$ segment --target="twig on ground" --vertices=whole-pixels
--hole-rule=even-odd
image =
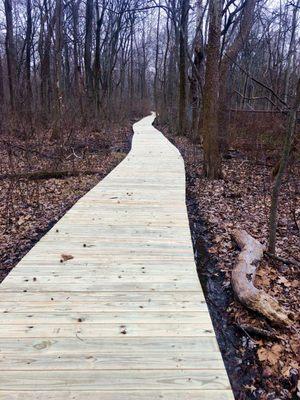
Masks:
[[[280,337],[275,333],[271,331],[253,326],[246,324],[236,324],[240,329],[249,333],[268,338],[277,339],[275,340],[280,340]]]
[[[300,267],[300,264],[296,261],[289,260],[276,255],[268,252],[266,250],[265,254],[269,257],[288,265],[293,265],[299,267]]]

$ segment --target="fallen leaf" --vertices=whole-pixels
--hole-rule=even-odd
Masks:
[[[61,257],[62,261],[65,261],[63,262],[70,260],[74,258],[72,255],[66,254],[62,254]]]
[[[258,357],[260,361],[266,361],[271,365],[276,365],[279,360],[282,350],[282,346],[279,344],[274,344],[270,349],[268,348],[263,347],[258,350],[257,353]]]
[[[289,365],[286,365],[283,367],[281,373],[282,371],[283,376],[288,377],[290,376],[290,373],[291,369],[295,369],[298,370],[299,368],[299,364],[295,361],[291,361]]]
[[[289,282],[286,278],[281,276],[278,280],[279,285],[280,284],[283,284],[284,286],[289,287],[291,286],[291,282]]]
[[[244,385],[244,387],[245,389],[251,391],[249,392],[254,393],[256,389],[257,388],[253,385]]]

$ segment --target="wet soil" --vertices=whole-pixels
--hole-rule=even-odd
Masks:
[[[192,239],[197,270],[201,285],[206,299],[218,342],[235,397],[239,400],[251,399],[244,393],[243,386],[248,384],[252,380],[253,374],[252,367],[255,363],[255,355],[250,350],[244,359],[239,358],[239,350],[242,345],[241,331],[236,327],[226,311],[233,300],[233,295],[232,290],[228,287],[224,286],[225,277],[223,273],[218,271],[216,267],[217,259],[209,254],[208,250],[212,242],[213,238],[202,218],[201,212],[198,202],[190,188],[193,182],[187,170],[186,178],[187,186],[186,199]]]

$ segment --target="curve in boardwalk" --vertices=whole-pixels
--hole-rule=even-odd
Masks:
[[[22,260],[1,284],[0,296],[1,318],[0,323],[0,399],[7,400],[203,400],[227,400],[233,398],[205,301],[196,272],[185,203],[185,177],[183,161],[178,151],[152,124],[154,118],[152,114],[134,125],[134,134],[131,153],[108,176],[77,202]]]

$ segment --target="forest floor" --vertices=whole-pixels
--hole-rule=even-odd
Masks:
[[[187,203],[194,248],[199,276],[206,295],[208,304],[231,383],[237,400],[283,400],[300,398],[299,367],[300,363],[299,316],[299,266],[289,265],[276,261],[265,256],[259,267],[256,278],[256,286],[266,291],[277,299],[294,317],[295,322],[293,328],[289,330],[270,326],[264,318],[246,309],[234,297],[230,282],[232,269],[239,253],[231,237],[232,230],[236,228],[244,229],[265,245],[268,234],[268,216],[270,200],[272,154],[263,162],[257,157],[253,158],[249,152],[231,151],[231,157],[223,162],[224,180],[209,181],[202,176],[202,152],[200,146],[194,145],[189,138],[171,135],[167,127],[161,125],[159,129],[178,147],[185,161],[187,178]],[[280,199],[277,253],[282,258],[300,262],[299,233],[300,212],[299,194],[295,177],[299,177],[299,168],[293,167],[284,183]],[[270,332],[270,336],[276,335],[276,338],[258,336],[245,330],[245,326],[261,328]]]
[[[0,227],[1,246],[0,251],[0,283],[9,272],[30,249],[65,213],[74,203],[109,173],[126,155],[131,148],[132,128],[133,121],[129,121],[121,126],[111,126],[107,129],[79,129],[76,133],[72,132],[72,138],[68,133],[62,143],[51,140],[51,131],[45,132],[42,140],[31,139],[26,141],[18,135],[2,136],[0,144]],[[49,175],[46,179],[42,179],[46,171]],[[12,175],[19,176],[15,180]],[[55,178],[50,178],[52,173]],[[29,175],[34,174],[34,179]]]
[[[246,309],[234,299],[230,283],[231,271],[239,252],[231,238],[231,232],[235,227],[244,229],[265,244],[267,236],[267,225],[270,196],[272,154],[267,163],[247,152],[233,151],[230,159],[224,160],[224,179],[212,182],[202,178],[202,150],[187,138],[172,136],[166,127],[159,127],[181,152],[185,160],[187,176],[187,202],[193,241],[199,276],[204,289],[224,359],[237,400],[277,400],[300,399],[299,376],[299,268],[265,257],[259,267],[255,284],[273,296],[295,316],[294,328],[288,331],[277,327],[270,327],[267,321]],[[0,261],[0,281],[74,203],[114,168],[124,157],[130,148],[132,133],[132,121],[123,125],[107,129],[84,130],[70,136],[59,146],[51,141],[50,131],[39,141],[32,139],[25,142],[23,138],[2,136],[0,146],[0,232],[1,238]],[[299,169],[294,166],[283,186],[280,205],[277,250],[279,256],[300,262],[299,248],[299,194],[295,177],[299,176]],[[270,330],[278,338],[258,337],[244,330],[244,325]],[[33,179],[27,174],[46,171],[51,172],[62,171],[62,178]],[[64,171],[75,172],[77,176],[67,176]],[[23,174],[22,179],[13,179],[12,175]]]

